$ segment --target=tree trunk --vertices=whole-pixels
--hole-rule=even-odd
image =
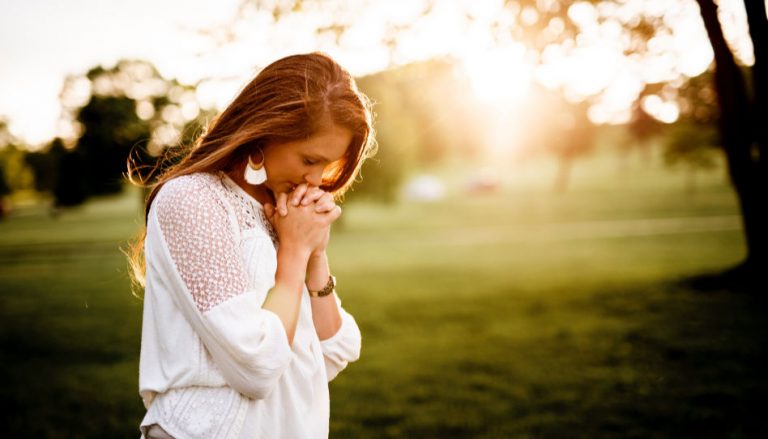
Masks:
[[[757,191],[760,202],[764,204],[768,203],[768,127],[765,122],[768,118],[768,21],[765,2],[760,0],[744,0],[748,21],[750,35],[753,43],[755,60],[751,70],[754,93],[752,125],[756,151],[755,158],[758,186]],[[761,231],[759,246],[761,250],[759,260],[755,261],[758,269],[768,269],[768,230],[768,209],[760,209],[758,221],[765,226]]]
[[[715,60],[715,70],[714,79],[720,112],[719,124],[721,141],[727,159],[729,174],[739,200],[747,245],[747,258],[743,267],[750,273],[756,273],[765,267],[766,256],[766,243],[765,224],[761,207],[765,194],[761,189],[758,164],[759,159],[753,150],[754,141],[752,120],[754,116],[751,110],[744,79],[731,51],[726,42],[717,15],[717,7],[712,0],[697,0],[708,36],[713,48]],[[745,0],[747,4],[753,0]]]
[[[763,1],[755,0],[744,0],[748,20],[749,30],[754,49],[755,62],[751,69],[752,73],[754,93],[754,106],[755,138],[760,149],[762,170],[765,171],[765,160],[768,153],[768,130],[760,126],[761,118],[768,118],[768,18],[766,14],[766,6]]]

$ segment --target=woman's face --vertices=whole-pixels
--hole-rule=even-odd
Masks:
[[[327,165],[342,158],[351,142],[353,136],[351,130],[331,124],[314,135],[306,139],[302,140],[272,145],[268,145],[264,150],[264,164],[267,174],[267,180],[265,184],[274,194],[291,191],[295,186],[304,183],[318,187],[321,183],[323,171]]]

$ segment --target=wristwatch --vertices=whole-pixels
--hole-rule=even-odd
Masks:
[[[330,294],[334,291],[336,284],[336,280],[334,276],[330,275],[327,283],[321,290],[317,291],[308,291],[309,295],[314,298],[317,297],[322,297],[326,296]]]

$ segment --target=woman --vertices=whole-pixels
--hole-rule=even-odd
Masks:
[[[339,217],[340,209],[333,201],[350,186],[363,161],[374,149],[370,107],[349,74],[326,55],[316,53],[286,57],[266,67],[241,92],[179,164],[164,172],[148,197],[144,251],[146,269],[139,386],[147,412],[140,428],[146,438],[312,438],[328,436],[329,407],[328,382],[360,354],[360,332],[353,317],[341,307],[326,255],[331,223]]]

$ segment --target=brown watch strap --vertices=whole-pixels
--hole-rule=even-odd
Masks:
[[[321,290],[317,291],[309,291],[310,297],[322,297],[326,296],[330,294],[334,291],[336,285],[336,281],[334,276],[329,276],[328,282],[326,284]]]

